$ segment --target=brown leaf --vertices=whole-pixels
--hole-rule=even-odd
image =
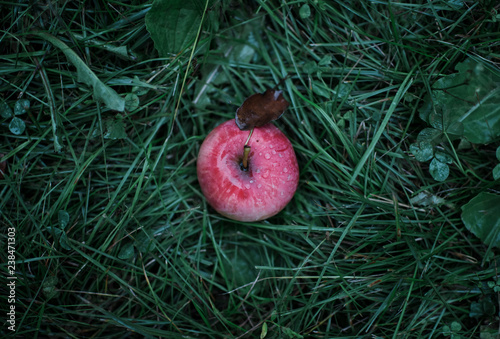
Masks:
[[[287,108],[289,104],[284,98],[281,90],[274,90],[270,89],[261,94],[259,93],[252,95],[246,99],[236,112],[236,123],[240,130],[249,130],[255,127],[259,127],[279,118]]]

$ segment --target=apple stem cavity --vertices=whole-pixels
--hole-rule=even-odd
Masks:
[[[242,161],[240,165],[241,169],[246,172],[247,170],[248,172],[248,161],[249,155],[251,148],[248,144],[251,137],[254,129],[252,128],[250,131],[249,135],[244,145],[244,152]]]

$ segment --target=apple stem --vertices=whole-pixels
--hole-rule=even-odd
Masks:
[[[242,162],[243,170],[243,171],[247,171],[248,169],[248,159],[251,148],[250,146],[246,145],[244,147],[244,153]]]
[[[253,132],[253,128],[252,128],[246,141],[244,147],[244,152],[241,166],[243,171],[247,171],[248,169],[248,159],[251,148],[252,147],[248,145],[248,143],[251,137]]]
[[[245,146],[247,146],[250,139],[253,133],[253,129],[254,131],[253,127],[250,131],[249,135],[245,143]]]

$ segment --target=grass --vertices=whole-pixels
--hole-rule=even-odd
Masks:
[[[479,145],[459,151],[446,182],[433,181],[426,164],[415,161],[408,147],[426,125],[417,115],[430,86],[440,77],[454,72],[455,65],[469,56],[498,67],[500,34],[493,15],[499,9],[495,2],[438,2],[310,1],[310,16],[300,11],[305,2],[258,1],[249,3],[223,1],[210,8],[199,41],[176,56],[159,57],[145,25],[145,16],[152,4],[112,2],[1,3],[0,59],[1,99],[12,107],[19,97],[31,101],[30,113],[21,116],[28,128],[19,136],[9,130],[10,119],[1,118],[1,152],[8,166],[0,185],[1,229],[16,228],[16,335],[23,337],[119,338],[128,337],[200,338],[306,338],[394,338],[475,337],[499,333],[497,311],[485,310],[481,316],[471,318],[471,307],[499,307],[498,294],[491,294],[486,284],[498,281],[497,253],[467,231],[460,218],[461,207],[481,191],[499,192],[491,174],[497,145]],[[236,108],[250,95],[272,87],[288,75],[281,88],[292,105],[276,124],[293,142],[300,166],[300,184],[293,201],[278,215],[266,221],[246,224],[229,220],[212,211],[203,198],[196,177],[196,155],[205,136],[215,125],[233,117]],[[91,88],[77,81],[76,70],[58,49],[31,33],[36,30],[51,33],[72,48],[101,80],[121,94],[136,93],[140,99],[138,108],[120,114],[95,101]],[[421,206],[410,200],[423,191],[444,199],[444,205]],[[126,134],[114,139],[104,137],[115,124],[122,124]],[[7,231],[2,231],[2,258],[7,251]],[[55,152],[54,133],[61,139],[62,152]],[[8,296],[7,280],[2,280],[0,294]],[[0,330],[3,335],[13,335],[6,322]],[[62,227],[63,210],[70,216],[68,226]],[[2,276],[7,276],[7,260],[2,260]],[[9,305],[2,299],[2,318]]]

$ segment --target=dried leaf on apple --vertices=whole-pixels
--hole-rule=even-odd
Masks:
[[[252,95],[246,99],[236,112],[236,123],[240,130],[250,130],[255,127],[259,127],[279,118],[280,118],[284,111],[288,108],[289,104],[283,96],[282,91],[280,90],[269,89],[263,93],[259,93]]]

